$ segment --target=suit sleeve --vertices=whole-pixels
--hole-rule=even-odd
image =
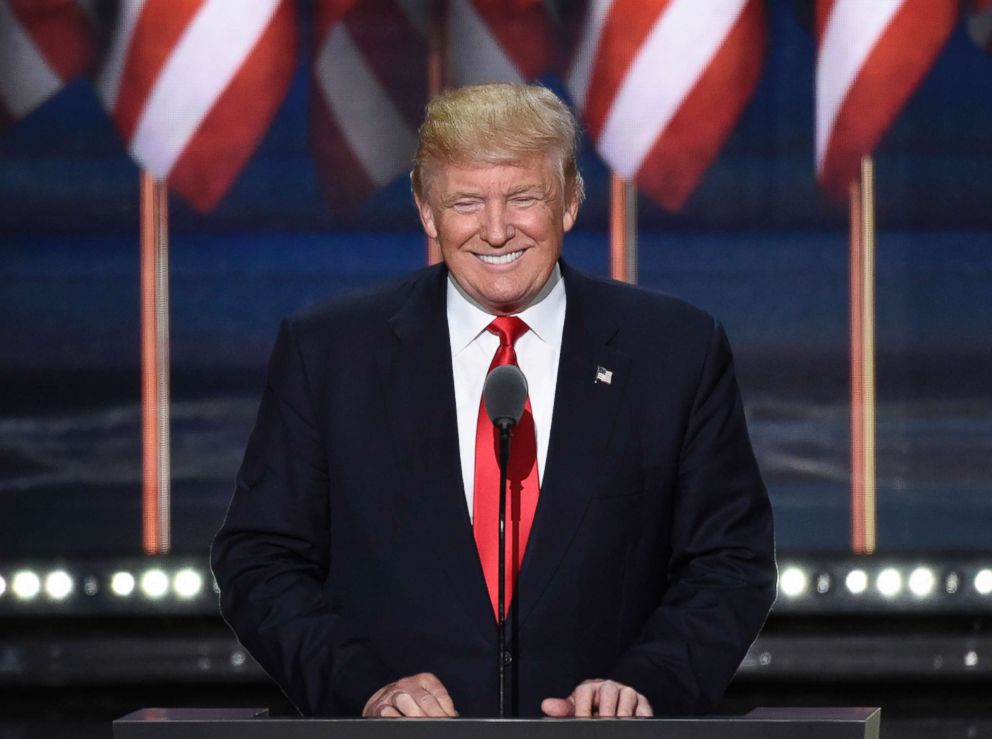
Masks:
[[[358,715],[371,693],[396,678],[354,633],[335,608],[327,585],[330,567],[331,537],[327,461],[310,385],[291,322],[284,322],[271,359],[267,384],[225,521],[212,546],[211,563],[220,591],[221,612],[241,642],[304,714]]]
[[[673,516],[667,589],[632,647],[622,655],[609,677],[635,687],[649,698],[656,715],[705,714],[716,705],[763,624],[776,592],[772,512],[752,451],[728,342],[721,326],[715,322],[686,426],[680,456]]]

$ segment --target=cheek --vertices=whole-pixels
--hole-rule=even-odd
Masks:
[[[477,227],[468,218],[448,218],[440,223],[438,230],[438,235],[442,245],[447,247],[451,250],[458,249],[473,238],[478,231]]]

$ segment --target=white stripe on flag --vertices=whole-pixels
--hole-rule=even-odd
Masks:
[[[22,118],[60,89],[63,83],[59,76],[49,65],[17,18],[5,0],[0,0],[0,100],[8,111],[17,119]]]
[[[674,0],[655,24],[631,65],[615,97],[598,143],[598,148],[605,161],[625,178],[632,179],[655,143],[717,53],[749,0],[708,0],[703,6],[696,0]]]
[[[491,82],[507,82],[520,83],[524,81],[521,75],[470,0],[453,0],[450,9],[450,47],[449,62],[453,80],[458,86]]]
[[[341,24],[336,24],[329,34],[316,62],[317,77],[332,116],[369,178],[379,187],[386,185],[409,166],[416,147],[416,136],[365,63],[362,56]]]
[[[874,0],[870,4],[860,0],[836,0],[825,27],[819,47],[816,71],[816,107],[815,146],[817,172],[821,171],[830,135],[843,102],[867,58],[891,21],[904,4],[904,0]]]
[[[124,0],[119,10],[118,26],[115,31],[96,85],[99,95],[103,101],[105,110],[112,114],[117,100],[125,63],[136,23],[146,0]]]
[[[591,76],[600,42],[600,37],[612,4],[614,0],[594,0],[594,4],[589,9],[586,22],[577,48],[572,66],[568,76],[567,85],[573,100],[575,108],[580,111],[584,109],[589,87]]]
[[[201,123],[251,53],[278,7],[281,0],[257,0],[249,4],[240,0],[209,0],[193,18],[165,64],[150,93],[131,142],[130,152],[156,177],[164,179],[187,146]]]

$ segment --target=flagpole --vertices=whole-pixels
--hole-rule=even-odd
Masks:
[[[448,61],[447,56],[447,28],[448,6],[447,0],[430,0],[429,7],[429,23],[427,39],[428,53],[427,67],[428,83],[428,99],[432,100],[443,92],[447,82]],[[438,264],[442,258],[438,242],[434,239],[427,237],[426,256],[428,265]]]
[[[613,279],[636,284],[638,279],[636,189],[632,184],[613,171],[610,180],[610,274]]]
[[[861,159],[860,176],[850,186],[850,340],[851,408],[851,515],[852,525],[851,548],[856,554],[870,554],[876,550],[876,447],[875,413],[876,409],[875,364],[875,237],[873,163],[870,155]]]
[[[169,339],[168,201],[166,185],[143,170],[140,181],[140,290],[142,437],[142,493],[143,549],[149,555],[167,554],[171,547],[170,513]]]

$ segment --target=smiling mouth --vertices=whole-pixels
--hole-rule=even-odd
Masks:
[[[487,264],[494,265],[499,265],[508,264],[513,262],[520,258],[524,252],[524,249],[499,255],[489,255],[477,254],[476,256],[482,261]]]

